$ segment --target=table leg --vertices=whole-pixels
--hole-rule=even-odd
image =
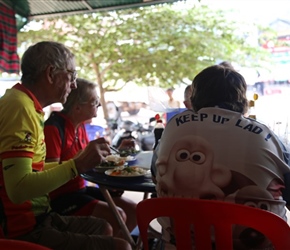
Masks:
[[[114,215],[118,222],[122,230],[122,231],[130,244],[133,246],[131,247],[135,247],[136,245],[125,223],[118,212],[115,204],[108,190],[100,185],[99,186],[99,187],[108,204],[112,210],[114,214]]]
[[[144,200],[148,198],[149,194],[148,192],[144,192],[143,199]]]

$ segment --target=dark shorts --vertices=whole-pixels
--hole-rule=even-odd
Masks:
[[[51,213],[44,218],[38,224],[33,231],[23,236],[17,238],[17,239],[31,242],[46,246],[54,250],[94,250],[92,249],[110,250],[115,249],[113,238],[109,236],[101,236],[104,233],[106,222],[105,220],[90,216],[61,216],[56,213]]]
[[[59,214],[64,215],[91,215],[96,204],[99,200],[106,201],[99,188],[93,187],[88,187],[72,193],[61,196],[51,201],[51,207],[53,211]],[[120,197],[123,193],[123,191],[110,190],[111,197]]]

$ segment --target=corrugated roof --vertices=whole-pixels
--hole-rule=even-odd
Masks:
[[[29,18],[27,20],[38,19],[49,17],[85,13],[89,13],[99,11],[107,11],[119,9],[138,7],[149,5],[165,3],[172,3],[180,0],[0,0],[1,2],[14,9],[17,14],[23,17]]]

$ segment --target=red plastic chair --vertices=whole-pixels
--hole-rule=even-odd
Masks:
[[[1,226],[0,227],[0,239],[4,239],[5,238],[3,230]]]
[[[50,250],[52,249],[33,243],[24,241],[7,239],[0,239],[0,249],[3,250]]]
[[[228,250],[233,249],[232,230],[232,225],[242,225],[256,230],[265,235],[272,243],[275,247],[275,250],[283,250],[290,249],[290,228],[286,222],[276,214],[260,209],[237,204],[219,201],[181,198],[152,198],[140,202],[137,206],[137,220],[140,234],[145,250],[149,250],[148,243],[148,233],[147,231],[149,223],[154,219],[160,217],[168,217],[173,218],[175,230],[176,248],[179,250],[185,250],[192,249],[192,241],[190,228],[192,224],[194,228],[194,243],[197,250],[212,250],[212,243],[211,239],[212,233],[211,227],[214,226],[215,238],[215,242],[216,250]]]

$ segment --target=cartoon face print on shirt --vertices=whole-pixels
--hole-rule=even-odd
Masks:
[[[231,173],[227,168],[215,163],[214,158],[214,153],[210,144],[204,139],[198,136],[183,136],[173,144],[170,150],[169,154],[159,155],[156,163],[157,171],[157,185],[156,189],[159,196],[177,196],[207,199],[216,199],[221,200],[224,198],[224,194],[221,189],[228,184],[231,178]]]
[[[268,191],[254,185],[249,185],[226,197],[225,201],[231,202],[248,206],[261,209],[277,214],[282,218],[286,219],[284,205],[285,207],[285,202],[281,200],[274,200],[272,194]],[[267,249],[271,244],[269,240],[265,236],[259,232],[251,228],[246,227],[241,225],[234,225],[233,227],[234,245],[235,249],[243,250],[252,249]]]

